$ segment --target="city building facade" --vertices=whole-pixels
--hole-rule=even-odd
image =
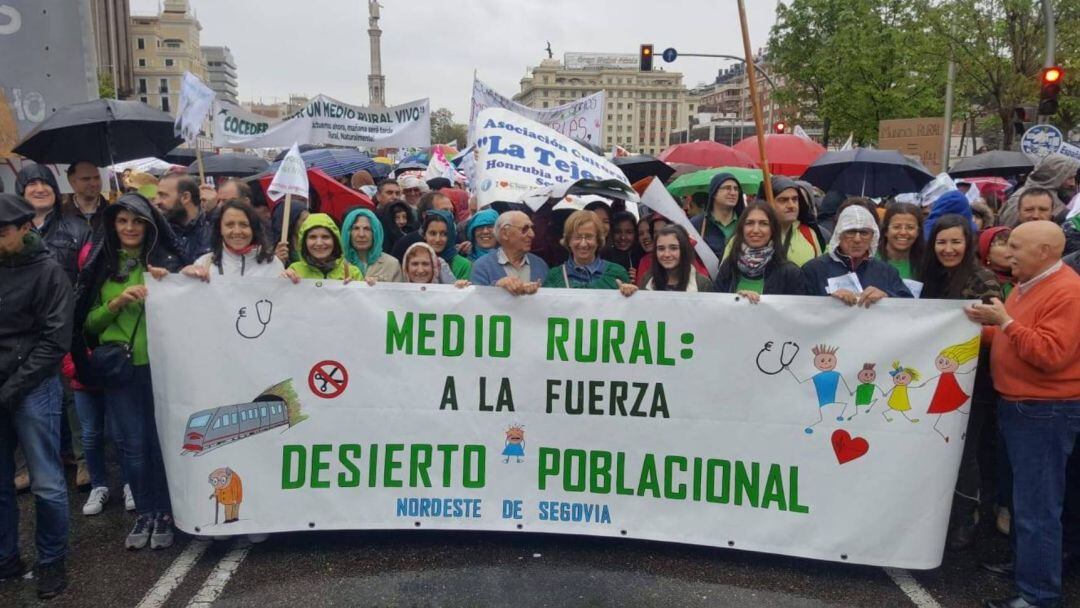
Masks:
[[[234,104],[238,104],[238,78],[236,62],[228,46],[202,46],[201,50],[209,79],[207,83],[210,88],[215,91],[217,98]]]
[[[245,109],[253,113],[275,120],[281,120],[298,112],[310,102],[310,96],[299,94],[291,94],[287,100],[281,101],[275,99],[269,102],[265,102],[261,99],[257,101],[253,100],[246,101],[240,104]]]
[[[605,90],[606,103],[602,142],[595,142],[608,150],[617,145],[633,153],[657,154],[667,146],[671,130],[688,125],[688,118],[696,112],[697,101],[689,98],[681,73],[655,69],[650,72],[640,72],[637,54],[565,53],[562,61],[555,59],[543,59],[538,66],[531,67],[527,76],[520,81],[521,90],[513,99],[532,108],[550,108]]]
[[[90,16],[97,56],[99,78],[107,77],[112,82],[117,98],[124,99],[131,97],[135,86],[131,40],[129,34],[129,24],[130,4],[129,0],[91,0],[90,5]]]
[[[200,46],[201,25],[191,11],[188,0],[165,0],[158,15],[133,15],[130,20],[130,33],[135,64],[134,68],[135,86],[134,98],[167,112],[175,113],[184,72],[189,71],[202,80],[207,82],[207,72]]]

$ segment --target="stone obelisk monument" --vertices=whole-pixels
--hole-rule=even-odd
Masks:
[[[385,78],[381,70],[381,30],[378,26],[380,6],[377,0],[369,0],[369,28],[371,67],[370,73],[368,77],[370,106],[374,108],[385,108]]]

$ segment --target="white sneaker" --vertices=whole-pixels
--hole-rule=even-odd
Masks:
[[[101,486],[92,489],[88,498],[82,510],[83,514],[87,516],[93,516],[101,513],[109,498],[109,491],[107,487]]]
[[[133,495],[130,488],[129,484],[125,484],[123,487],[125,510],[130,512],[135,511],[136,507]]]

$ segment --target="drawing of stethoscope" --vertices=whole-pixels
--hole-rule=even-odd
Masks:
[[[755,361],[756,365],[761,372],[768,375],[774,375],[778,374],[790,365],[799,351],[799,345],[792,341],[786,341],[781,348],[779,357],[780,367],[772,371],[766,369],[762,366],[761,357],[767,352],[771,352],[774,344],[774,341],[768,341],[758,353]],[[788,355],[789,345],[793,348],[792,352]]]
[[[243,307],[239,309],[235,326],[238,334],[244,338],[249,339],[256,339],[262,336],[271,320],[273,304],[268,300],[264,299],[258,301],[255,306],[257,319],[261,325],[258,333],[252,335],[244,331],[241,326],[241,321],[247,317],[247,307]]]

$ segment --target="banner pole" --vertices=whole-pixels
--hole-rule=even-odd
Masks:
[[[200,148],[198,137],[196,137],[195,141],[195,145],[196,159],[198,168],[199,176],[199,181],[200,185],[205,184],[205,179],[203,162],[201,154],[201,146]]]
[[[745,57],[746,72],[748,79],[756,130],[756,136],[758,143],[765,197],[770,206],[773,204],[773,194],[771,184],[771,176],[767,159],[761,106],[757,91],[756,76],[750,41],[744,0],[738,0],[738,5]]]
[[[283,218],[282,231],[279,243],[287,243],[290,228],[291,206],[291,200],[292,196],[291,193],[286,193],[284,204],[285,206]]]

